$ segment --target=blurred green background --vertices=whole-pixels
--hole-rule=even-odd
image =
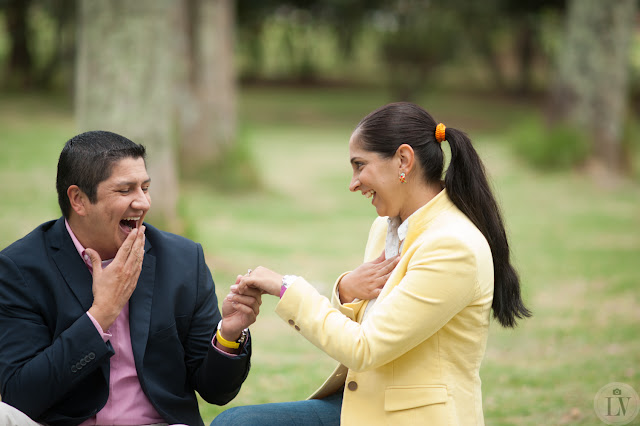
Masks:
[[[505,218],[515,263],[522,277],[524,298],[535,315],[511,331],[493,325],[481,373],[487,425],[600,424],[592,404],[598,389],[611,382],[623,382],[640,391],[640,275],[637,264],[640,254],[640,39],[637,1],[615,0],[605,10],[598,1],[465,2],[392,0],[258,1],[202,0],[162,1],[0,0],[0,227],[0,249],[5,247],[43,222],[59,216],[55,191],[56,164],[61,147],[71,136],[91,128],[111,129],[166,155],[149,158],[155,214],[148,220],[202,243],[221,298],[237,275],[258,265],[304,276],[326,295],[337,275],[360,264],[374,210],[366,198],[348,191],[350,170],[347,145],[351,131],[364,115],[389,101],[410,100],[419,103],[445,124],[468,132],[485,163]],[[272,312],[276,301],[266,297],[257,323],[251,327],[254,345],[252,370],[240,394],[229,406],[303,399],[320,385],[336,363],[296,334]],[[225,408],[201,403],[205,423]]]

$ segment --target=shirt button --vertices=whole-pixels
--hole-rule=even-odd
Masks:
[[[289,324],[293,326],[295,324],[294,320],[290,319],[288,322]]]
[[[357,390],[358,386],[356,382],[354,381],[350,381],[347,386],[349,390],[353,391]]]
[[[296,324],[294,328],[298,331],[300,331],[300,327],[297,325]]]

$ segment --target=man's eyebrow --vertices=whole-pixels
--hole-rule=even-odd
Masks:
[[[138,184],[138,182],[136,181],[121,181],[116,183],[116,186],[130,186]],[[142,184],[149,184],[151,181],[151,179],[149,178],[142,182]]]

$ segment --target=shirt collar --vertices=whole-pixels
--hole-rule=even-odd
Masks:
[[[409,218],[407,218],[398,228],[398,236],[400,241],[404,241],[406,237],[408,229],[409,223]]]
[[[399,216],[394,217],[387,217],[388,223],[388,228],[391,232],[395,232],[398,236],[398,239],[401,243],[405,239],[407,234],[409,223],[409,219],[411,216],[401,223],[401,220]]]

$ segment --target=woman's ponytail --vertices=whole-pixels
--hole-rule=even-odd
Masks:
[[[499,207],[489,186],[484,167],[478,155],[466,134],[455,129],[446,128],[444,139],[448,141],[451,149],[451,160],[445,175],[445,186],[449,196],[457,207],[474,223],[486,238],[492,252],[494,271],[494,293],[492,307],[494,317],[505,327],[514,327],[518,319],[530,317],[531,313],[525,306],[521,296],[519,278],[517,273],[510,262],[510,251]]]

